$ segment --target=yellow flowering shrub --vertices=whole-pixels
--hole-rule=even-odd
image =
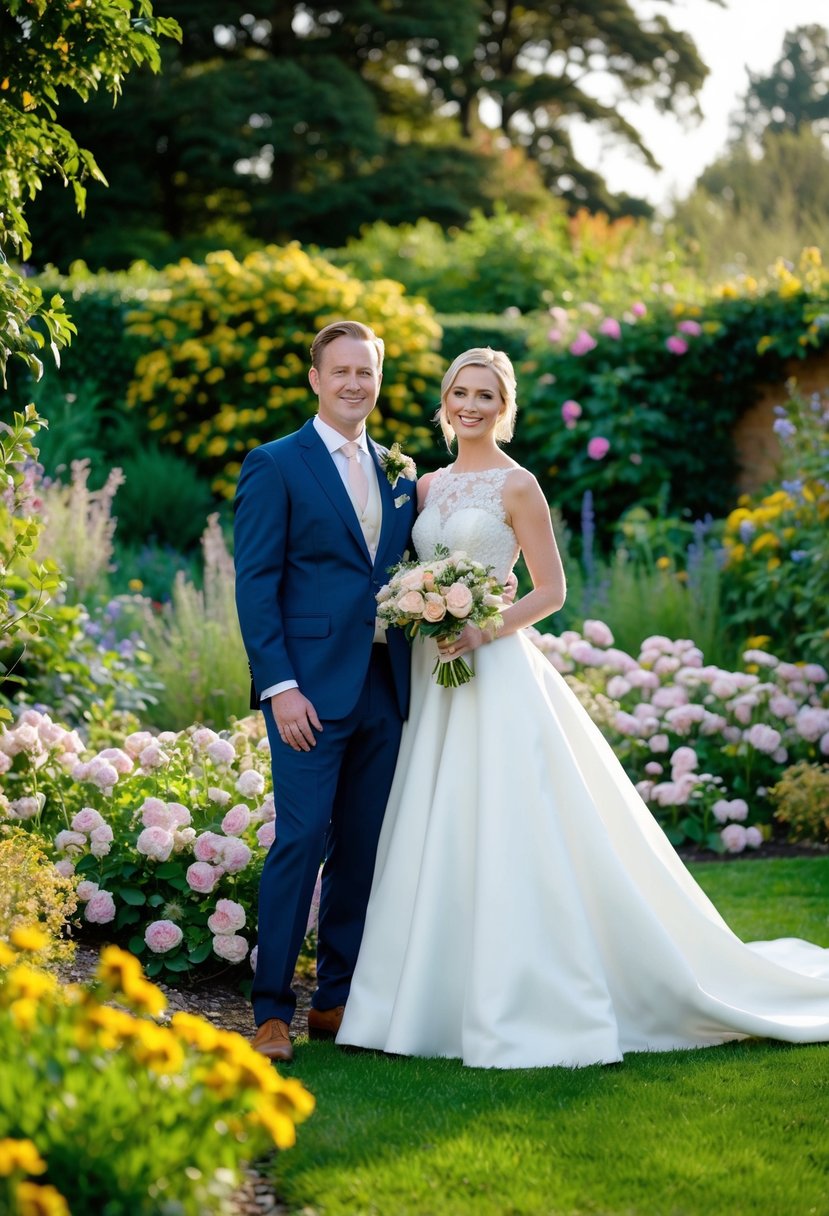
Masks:
[[[769,796],[775,808],[774,815],[777,820],[787,825],[789,839],[796,841],[829,842],[829,766],[821,764],[802,761],[785,769],[779,780],[769,791]]]
[[[10,942],[26,950],[28,941],[37,942],[43,937],[43,949],[39,956],[44,963],[68,961],[72,956],[74,945],[62,937],[64,926],[77,909],[73,882],[59,874],[37,837],[20,829],[3,828],[0,837],[0,961],[4,950]]]
[[[211,475],[214,491],[232,496],[243,457],[250,448],[298,428],[315,410],[315,398],[308,383],[309,347],[316,332],[332,320],[349,317],[369,323],[387,345],[381,400],[369,424],[374,437],[388,444],[397,439],[413,455],[434,445],[434,430],[429,422],[437,406],[441,362],[436,352],[441,330],[426,302],[406,297],[401,285],[390,280],[363,283],[296,243],[255,251],[239,261],[230,251],[210,253],[203,264],[185,260],[166,269],[158,285],[149,289],[142,307],[128,314],[129,331],[146,342],[128,392],[128,406],[144,411],[149,429],[161,442],[177,448]]]
[[[221,1212],[244,1164],[295,1143],[295,1125],[310,1115],[315,1101],[298,1080],[283,1077],[238,1034],[222,1031],[198,1016],[178,1012],[166,1023],[160,1021],[167,1003],[162,991],[147,980],[137,959],[114,945],[103,949],[95,977],[88,985],[61,985],[55,977],[31,964],[30,953],[38,953],[45,939],[36,932],[0,950],[0,1179],[10,1180],[20,1213],[100,1213],[104,1216],[150,1216],[168,1210],[191,1216]],[[22,1177],[27,1173],[41,1176],[37,1185]]]

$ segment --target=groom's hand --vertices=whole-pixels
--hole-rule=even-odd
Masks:
[[[282,741],[294,750],[301,751],[308,751],[316,745],[314,730],[322,731],[322,726],[312,703],[296,688],[290,688],[270,698],[271,709]]]

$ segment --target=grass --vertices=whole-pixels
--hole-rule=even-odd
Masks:
[[[465,1069],[456,1061],[401,1059],[341,1052],[330,1044],[300,1043],[293,1072],[318,1096],[318,1110],[300,1130],[297,1147],[278,1159],[275,1184],[291,1210],[311,1216],[734,1216],[827,1216],[829,1206],[829,1045],[795,1047],[768,1041],[749,1041],[696,1051],[628,1056],[622,1065],[575,1070],[553,1069],[498,1071]],[[802,936],[829,947],[829,858],[694,864],[690,869],[741,937],[748,940],[772,936]]]

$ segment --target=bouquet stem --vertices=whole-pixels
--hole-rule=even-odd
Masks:
[[[449,688],[458,687],[468,682],[473,678],[474,673],[463,657],[447,661],[443,661],[438,657],[432,672],[439,686]]]

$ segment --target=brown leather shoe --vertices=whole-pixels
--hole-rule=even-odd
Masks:
[[[316,1040],[329,1040],[334,1039],[339,1030],[343,1017],[345,1006],[341,1005],[328,1010],[319,1010],[312,1007],[308,1012],[308,1023],[309,1039]]]
[[[281,1019],[271,1018],[262,1023],[258,1028],[252,1043],[253,1048],[268,1059],[276,1061],[289,1062],[293,1061],[293,1049],[289,1034],[289,1028],[287,1023]]]

